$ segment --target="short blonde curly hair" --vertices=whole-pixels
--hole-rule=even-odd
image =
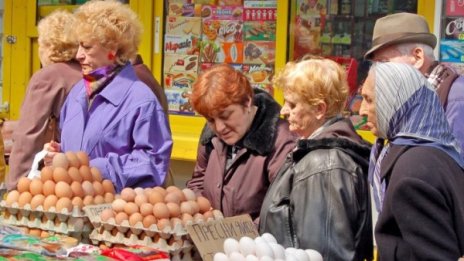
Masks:
[[[55,63],[69,61],[75,58],[78,48],[78,43],[72,29],[74,17],[70,12],[63,10],[56,10],[39,21],[37,28],[38,32],[38,40],[39,48],[48,49],[48,60]]]
[[[329,118],[341,113],[345,106],[348,96],[348,86],[346,73],[343,67],[332,60],[319,57],[313,57],[297,62],[291,62],[287,63],[282,72],[274,78],[274,83],[279,87],[283,88],[284,92],[291,92],[296,94],[300,97],[300,101],[308,104],[312,106],[316,105],[322,101],[327,105],[326,117]]]
[[[91,0],[79,7],[75,12],[76,20],[75,31],[80,39],[92,39],[97,41],[104,47],[112,49],[117,49],[116,57],[119,64],[124,64],[135,57],[141,40],[142,26],[136,14],[129,6],[114,0]]]

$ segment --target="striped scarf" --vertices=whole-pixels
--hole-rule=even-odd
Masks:
[[[374,64],[371,70],[375,72],[375,100],[379,138],[386,139],[391,145],[428,146],[438,148],[454,159],[460,166],[464,166],[463,162],[459,154],[460,148],[452,134],[443,109],[433,88],[422,74],[410,65],[390,62]],[[385,181],[380,179],[381,161],[388,152],[389,145],[384,147],[373,155],[375,150],[381,147],[373,146],[371,157],[375,158],[375,165],[369,169],[369,175],[380,184],[371,183],[374,187],[374,199],[378,198],[377,210],[381,210]]]
[[[93,100],[94,96],[102,90],[114,77],[117,74],[121,71],[124,66],[120,66],[115,64],[116,65],[110,65],[98,68],[89,73],[84,75],[83,77],[87,95],[88,99],[90,105]]]

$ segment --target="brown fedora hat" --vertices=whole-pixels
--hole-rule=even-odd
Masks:
[[[372,44],[372,48],[365,53],[364,58],[367,59],[371,59],[374,52],[384,47],[401,43],[422,43],[435,48],[437,41],[435,35],[430,33],[427,22],[423,16],[411,13],[396,13],[381,18],[376,21],[373,31]]]

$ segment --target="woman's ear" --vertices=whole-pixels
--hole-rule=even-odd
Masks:
[[[325,119],[327,110],[327,105],[323,100],[316,105],[314,106],[315,110],[315,115],[317,120],[321,120]]]

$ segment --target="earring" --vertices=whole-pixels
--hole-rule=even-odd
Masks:
[[[108,55],[108,59],[110,60],[114,60],[115,56],[112,52],[109,52]]]

